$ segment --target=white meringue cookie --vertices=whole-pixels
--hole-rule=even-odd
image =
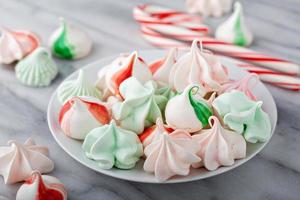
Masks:
[[[29,54],[39,46],[40,42],[38,36],[31,32],[27,31],[15,31],[3,29],[2,32],[0,40],[0,63],[9,64],[10,64],[16,61],[20,60]]]
[[[232,0],[187,0],[186,3],[186,8],[188,12],[193,13],[199,13],[204,16],[210,16],[219,17],[226,13],[230,11],[232,6]]]
[[[178,49],[174,48],[172,49],[170,49],[166,56],[162,59],[160,59],[150,64],[149,67],[153,75],[153,80],[155,80],[159,85],[163,85],[164,86],[168,85],[170,77],[170,73],[174,64],[175,64],[177,59]]]
[[[157,125],[152,134],[152,141],[145,147],[144,151],[146,158],[144,165],[144,171],[154,173],[156,178],[160,181],[164,181],[175,175],[188,175],[192,164],[196,163],[201,161],[200,157],[197,156],[196,153],[199,149],[199,148],[188,132],[181,130],[176,130],[170,133],[165,129],[162,120],[158,118],[156,126]]]
[[[217,39],[234,44],[242,46],[247,46],[251,44],[253,40],[253,35],[252,33],[247,26],[245,22],[244,17],[242,6],[240,2],[236,2],[234,6],[235,8],[233,14],[223,23],[217,28],[216,33],[215,35]]]
[[[88,133],[90,131],[95,128],[99,127],[105,124],[108,124],[111,118],[108,110],[105,104],[96,98],[92,97],[74,97],[68,101],[61,109],[59,116],[59,122],[65,134],[70,137],[76,139],[83,140]]]
[[[51,36],[49,40],[49,45],[54,55],[55,55],[61,58],[70,59],[78,59],[87,56],[90,52],[92,48],[92,41],[88,35],[84,32],[71,24],[67,22],[62,18],[60,18],[60,27],[56,30],[54,32]]]
[[[39,171],[34,171],[24,184],[22,184],[18,191],[16,196],[16,200],[46,200],[50,199],[61,200],[67,200],[67,193],[66,189],[62,183],[56,178],[51,176],[44,175],[42,176]]]
[[[194,40],[192,44],[190,52],[186,53],[181,57],[177,61],[172,68],[170,75],[169,84],[179,92],[182,92],[188,85],[193,84],[197,84],[202,86],[209,90],[217,91],[221,86],[221,84],[228,82],[228,77],[227,70],[220,62],[217,57],[210,53],[206,51],[202,50],[201,41],[199,40]]]
[[[210,129],[205,129],[192,136],[193,138],[198,144],[201,150],[198,153],[202,160],[201,162],[196,165],[192,166],[197,167],[203,166],[209,170],[215,170],[221,166],[229,166],[234,164],[234,160],[244,158],[246,155],[246,142],[242,135],[236,132],[224,129],[216,116],[211,116],[209,119],[209,123],[211,127]]]
[[[200,87],[197,85],[191,85],[186,87],[184,91],[180,94],[170,99],[166,106],[165,113],[166,121],[169,126],[174,129],[182,129],[192,133],[200,130],[208,124],[208,119],[212,114],[212,109],[210,103],[211,100],[207,101],[197,94]]]
[[[143,84],[152,79],[152,75],[150,70],[147,65],[143,59],[139,57],[137,52],[135,51],[128,56],[122,55],[116,59],[110,64],[101,69],[98,73],[98,79],[96,83],[97,88],[99,88],[103,93],[103,98],[105,99],[111,95],[119,95],[119,87],[122,82],[130,77],[134,77]]]
[[[9,141],[8,144],[10,146],[4,146],[0,147],[0,175],[2,175],[6,184],[10,184],[22,181],[28,178],[34,170],[38,170],[42,173],[47,173],[52,171],[54,167],[54,163],[48,157],[49,152],[46,147],[36,145],[33,139],[29,138],[24,145],[16,141]]]

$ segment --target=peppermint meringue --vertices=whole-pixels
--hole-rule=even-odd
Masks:
[[[39,46],[40,42],[38,36],[31,32],[27,31],[16,31],[4,29],[2,32],[0,40],[0,63],[9,64],[10,64],[16,61],[20,60],[30,53]]]
[[[63,104],[64,104],[70,99],[73,97],[78,96],[89,96],[99,98],[101,98],[101,92],[88,81],[84,70],[80,69],[79,72],[78,76],[76,80],[71,80],[63,82],[58,88],[57,91],[57,96],[59,101]]]
[[[206,17],[209,16],[219,17],[226,13],[230,11],[232,6],[232,0],[186,0],[186,8],[188,12],[193,13],[199,13],[202,15]]]
[[[178,51],[176,48],[172,48],[174,49],[170,49],[167,55],[162,59],[160,59],[150,64],[149,67],[153,75],[153,79],[161,85],[168,85],[170,76],[170,73],[174,64],[176,63]]]
[[[150,70],[145,62],[142,58],[137,55],[139,54],[135,51],[128,56],[122,55],[116,59],[110,64],[101,69],[98,73],[98,79],[96,84],[99,89],[104,93],[104,99],[111,95],[119,95],[119,88],[121,83],[125,80],[131,77],[134,77],[143,84],[152,79],[152,75]]]
[[[45,200],[49,199],[62,200],[67,200],[67,193],[66,189],[62,183],[56,178],[51,176],[43,175],[41,175],[39,171],[34,171],[24,184],[22,184],[18,191],[16,196],[16,200]]]
[[[183,130],[176,130],[170,133],[165,129],[163,123],[161,119],[157,119],[157,126],[152,134],[153,136],[151,143],[145,147],[144,151],[146,158],[145,162],[143,167],[146,172],[154,173],[156,178],[160,181],[164,181],[175,175],[188,175],[190,170],[191,165],[201,161],[200,157],[195,154],[199,151],[197,143],[194,141],[189,133]]]
[[[143,154],[143,150],[142,145],[138,137],[135,133],[117,126],[116,125],[113,119],[109,125],[105,125],[101,127],[96,128],[89,132],[85,139],[82,147],[86,155],[90,159],[95,160],[98,164],[100,168],[105,169],[109,169],[114,166],[121,169],[130,169],[134,167],[136,163],[140,158]]]
[[[49,41],[49,45],[54,55],[55,55],[61,58],[68,59],[78,59],[87,56],[90,52],[92,48],[92,41],[88,35],[84,32],[76,27],[67,22],[62,18],[60,18],[60,27],[56,30],[54,32],[51,36]]]
[[[233,90],[237,90],[242,92],[246,94],[245,95],[251,99],[251,100],[256,101],[256,98],[252,91],[253,87],[255,86],[258,81],[258,75],[256,74],[251,73],[242,78],[242,79],[234,81],[224,84],[218,92],[219,95],[223,93],[229,92]],[[252,85],[250,85],[251,83],[252,80]]]
[[[244,158],[246,157],[246,142],[243,136],[233,131],[228,130],[223,128],[217,117],[211,116],[209,120],[210,129],[204,129],[197,133],[192,136],[194,140],[198,143],[201,150],[198,152],[198,156],[201,157],[202,161],[196,165],[192,166],[197,167],[203,166],[209,170],[215,170],[221,166],[229,166],[234,164],[234,160]]]
[[[252,33],[246,25],[244,18],[244,16],[242,6],[240,2],[236,2],[234,6],[234,11],[232,15],[223,23],[217,28],[216,33],[215,35],[217,39],[234,44],[242,46],[247,46],[251,44],[253,40],[253,35]]]
[[[192,133],[200,130],[205,127],[208,123],[208,119],[213,114],[212,109],[210,105],[211,100],[207,101],[201,97],[198,93],[200,86],[196,85],[190,85],[180,94],[170,99],[166,106],[165,112],[166,122],[168,125],[174,129],[182,129]]]
[[[228,77],[227,70],[220,62],[217,57],[210,53],[206,51],[202,50],[201,43],[199,40],[194,40],[192,44],[190,52],[186,53],[182,57],[181,56],[171,69],[169,83],[177,92],[182,92],[188,85],[193,84],[197,84],[202,86],[209,90],[217,91],[221,86],[221,84],[228,82]]]
[[[119,122],[121,127],[132,131],[138,134],[142,133],[145,127],[151,126],[155,123],[157,118],[162,118],[162,112],[168,100],[167,98],[161,95],[155,95],[155,87],[154,82],[150,81],[142,85],[135,77],[131,77],[122,82],[120,86],[120,93],[123,98],[124,96],[124,101],[116,104],[112,108],[112,112],[115,119]]]
[[[46,86],[50,85],[51,81],[55,78],[58,72],[58,69],[56,65],[48,51],[44,48],[43,47],[39,47],[26,57],[17,64],[15,69],[16,77],[20,82],[26,85],[31,86],[41,87],[42,86]]]
[[[108,110],[105,104],[96,98],[92,97],[74,97],[66,102],[61,109],[59,116],[59,123],[62,129],[66,135],[72,138],[76,139],[83,140],[89,131],[93,129],[109,123],[111,118]]]
[[[251,143],[261,142],[265,142],[270,138],[271,134],[271,125],[269,117],[267,113],[262,110],[262,106],[263,102],[259,101],[256,102],[249,99],[244,93],[239,91],[234,90],[223,94],[217,97],[212,103],[213,107],[217,112],[220,117],[222,117],[224,124],[228,126],[231,129],[243,135],[246,140]]]
[[[8,142],[8,146],[4,146],[0,147],[0,175],[2,175],[4,179],[5,184],[9,184],[16,183],[22,181],[26,179],[31,175],[32,171],[37,170],[43,173],[47,173],[52,171],[54,167],[54,163],[48,158],[49,152],[47,147],[41,146],[36,145],[33,139],[29,138],[24,144],[12,140]]]

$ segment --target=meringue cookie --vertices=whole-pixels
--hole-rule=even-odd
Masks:
[[[253,35],[252,33],[246,25],[245,23],[243,11],[242,6],[240,2],[236,2],[234,6],[234,11],[232,15],[223,23],[217,28],[216,33],[215,35],[217,39],[234,44],[242,46],[247,46],[251,44],[253,40]]]
[[[26,85],[30,86],[34,86],[38,87],[42,86],[46,86],[50,85],[51,81],[55,78],[58,72],[58,69],[55,63],[52,59],[50,54],[49,53],[45,48],[40,47],[36,49],[31,53],[31,54],[26,57],[17,64],[15,69],[16,77],[19,81]]]
[[[234,160],[244,158],[246,157],[246,142],[243,136],[233,131],[228,130],[223,128],[217,117],[211,116],[209,119],[209,124],[211,128],[202,130],[196,134],[192,136],[195,141],[199,144],[201,150],[198,152],[198,156],[201,157],[202,161],[196,165],[192,165],[198,167],[203,166],[209,170],[215,170],[221,166],[229,166],[234,164]]]
[[[208,124],[208,119],[212,114],[212,109],[209,102],[212,100],[207,101],[197,94],[200,87],[196,85],[190,85],[184,90],[182,94],[176,96],[169,100],[166,107],[165,112],[166,121],[169,126],[175,129],[182,129],[192,133],[200,130]]]
[[[115,60],[109,65],[101,69],[98,73],[98,79],[96,84],[99,89],[104,93],[104,99],[111,95],[119,95],[119,87],[122,82],[130,77],[134,77],[143,84],[152,79],[152,75],[150,70],[147,65],[143,60],[143,59],[139,57],[136,51],[127,56],[123,55]]]
[[[158,88],[155,92],[155,94],[164,96],[165,97],[169,100],[170,99],[177,95],[176,91],[175,91],[169,86],[164,86],[160,88]]]
[[[228,77],[227,70],[219,61],[217,57],[206,51],[202,51],[201,42],[198,40],[194,40],[192,44],[190,52],[186,53],[182,57],[181,56],[171,69],[169,83],[177,92],[181,92],[190,84],[196,84],[201,85],[210,91],[217,91],[221,86],[221,84],[228,82]]]
[[[161,119],[157,119],[157,126],[152,134],[154,135],[150,144],[145,147],[144,151],[146,158],[145,162],[143,167],[146,172],[154,173],[156,178],[160,181],[164,181],[175,175],[188,175],[190,170],[191,165],[201,161],[201,159],[196,154],[199,149],[197,143],[194,141],[189,133],[183,130],[176,130],[170,133],[165,129],[163,123]]]
[[[101,92],[91,84],[88,81],[84,70],[80,69],[79,72],[78,76],[76,80],[71,80],[63,82],[58,88],[57,91],[57,96],[59,101],[63,104],[64,104],[70,99],[73,97],[78,96],[89,96],[99,98],[101,98]]]
[[[135,133],[117,126],[116,125],[113,119],[110,124],[102,126],[103,127],[96,128],[89,132],[85,139],[82,147],[87,157],[91,159],[95,160],[102,169],[109,169],[114,166],[121,169],[130,169],[134,167],[136,163],[140,158],[143,154],[143,150],[142,145],[140,141]]]
[[[256,102],[249,99],[244,93],[239,91],[234,90],[230,92],[222,94],[215,99],[212,104],[214,109],[216,110],[220,117],[222,117],[224,124],[226,125],[231,129],[243,135],[246,140],[251,143],[261,142],[265,142],[270,138],[271,134],[271,125],[270,120],[268,114],[263,111],[261,107],[263,103],[261,100]]]
[[[145,127],[151,126],[155,123],[157,118],[162,118],[162,112],[168,100],[167,98],[161,95],[155,95],[155,87],[154,83],[150,81],[143,85],[134,77],[132,77],[125,80],[120,86],[120,93],[123,98],[124,96],[124,101],[116,104],[112,107],[113,117],[119,122],[121,127],[132,131],[138,134],[142,133]]]
[[[172,48],[174,49],[170,49],[167,55],[162,59],[160,59],[150,64],[149,67],[153,75],[153,79],[161,85],[168,85],[170,76],[170,73],[174,64],[176,63],[178,51],[176,48]]]
[[[186,3],[186,8],[189,13],[199,13],[204,16],[206,17],[209,16],[219,17],[226,13],[230,11],[232,6],[232,0],[187,0]]]
[[[234,81],[224,84],[218,92],[219,95],[223,93],[229,92],[233,90],[237,90],[242,92],[251,99],[251,100],[256,101],[256,98],[252,91],[253,87],[255,86],[258,81],[258,75],[256,74],[251,73],[239,80]],[[252,80],[254,80],[252,84],[253,85],[250,85]]]
[[[93,97],[74,97],[68,101],[61,109],[59,116],[59,123],[62,129],[66,135],[72,138],[76,139],[83,140],[89,131],[93,129],[109,123],[111,118],[108,110],[105,104],[99,100]]]
[[[8,146],[4,146],[0,147],[0,175],[2,175],[4,179],[5,184],[10,184],[19,182],[24,180],[28,178],[34,170],[38,170],[42,173],[47,173],[52,171],[54,167],[54,163],[48,157],[49,153],[47,148],[43,146],[36,145],[33,139],[29,138],[24,144],[12,140],[8,142]]]
[[[3,29],[2,32],[0,40],[0,63],[9,64],[10,64],[16,61],[20,60],[30,53],[39,46],[40,42],[38,36],[31,32],[25,31],[15,31]]]
[[[67,193],[66,189],[62,183],[56,178],[51,176],[44,175],[42,176],[39,171],[34,171],[24,184],[22,184],[18,191],[16,196],[16,200],[45,200],[49,199],[62,200],[67,200]]]
[[[88,35],[84,32],[76,27],[72,25],[67,22],[62,18],[60,18],[60,27],[56,30],[54,32],[51,36],[49,41],[49,45],[54,55],[55,55],[61,58],[70,59],[78,59],[87,56],[90,52],[92,48],[92,41]]]

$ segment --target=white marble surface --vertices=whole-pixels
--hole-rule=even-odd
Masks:
[[[57,19],[60,15],[76,23],[86,30],[93,39],[95,44],[92,54],[87,58],[76,61],[68,61],[56,60],[60,69],[60,75],[50,87],[37,89],[23,86],[15,79],[13,67],[9,66],[0,66],[0,145],[4,144],[10,139],[15,139],[23,141],[31,135],[37,142],[49,146],[51,157],[55,162],[55,170],[51,174],[62,180],[68,189],[69,199],[160,199],[209,199],[213,200],[240,199],[246,200],[259,199],[300,199],[300,94],[268,86],[277,102],[279,118],[277,128],[270,142],[263,151],[250,161],[234,170],[219,176],[199,181],[181,184],[163,185],[144,184],[124,181],[99,174],[79,164],[65,153],[54,141],[47,126],[46,113],[47,104],[51,94],[62,80],[71,72],[90,62],[106,56],[138,49],[148,49],[153,48],[142,39],[139,33],[137,24],[132,18],[132,10],[133,6],[146,1],[130,0],[124,1],[100,0],[92,0],[78,1],[70,0],[46,0],[42,1],[26,0],[12,0],[6,1],[0,0],[0,27],[6,27],[30,29],[40,34],[45,46],[49,36],[58,23]],[[253,48],[278,56],[295,61],[300,63],[300,28],[299,24],[300,16],[300,0],[244,0],[245,12],[248,23],[255,34],[255,42]],[[19,185],[5,185],[0,178],[0,199],[15,199],[15,194]],[[174,8],[183,8],[183,0],[163,1],[164,4]],[[207,21],[212,25],[218,24],[223,19],[211,19]]]

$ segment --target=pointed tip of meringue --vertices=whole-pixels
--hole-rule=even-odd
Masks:
[[[234,4],[234,12],[242,10],[242,8],[243,8],[241,3],[238,1],[237,0]]]

